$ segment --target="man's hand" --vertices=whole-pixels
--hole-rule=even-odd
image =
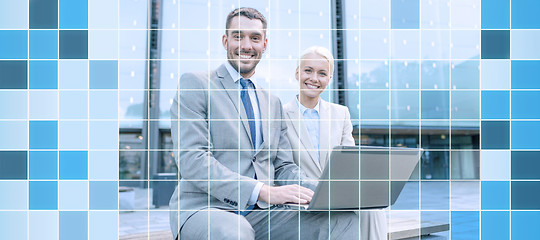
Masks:
[[[287,203],[302,204],[306,204],[310,202],[313,196],[314,192],[307,188],[294,184],[295,185],[290,185],[271,187],[273,186],[263,185],[258,196],[258,200],[260,200],[270,204],[283,204]]]

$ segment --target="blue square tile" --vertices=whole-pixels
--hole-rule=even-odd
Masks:
[[[28,226],[27,223],[27,212],[15,212],[11,211],[7,212],[0,212],[0,239],[27,239]]]
[[[84,240],[88,239],[88,212],[84,211],[59,211],[59,234],[60,240],[68,240],[77,239]]]
[[[451,91],[451,119],[479,119],[480,113],[480,100],[479,91]]]
[[[28,121],[15,120],[17,121],[0,121],[0,132],[5,136],[11,136],[9,137],[0,138],[0,150],[24,150],[28,149]]]
[[[28,29],[28,1],[0,1],[0,29]]]
[[[112,151],[89,151],[89,179],[96,180],[114,180],[119,178],[119,156],[118,152]]]
[[[392,113],[391,115],[392,119],[419,119],[419,92],[415,91],[392,91],[392,101],[391,105]]]
[[[385,90],[379,91],[360,91],[360,113],[363,119],[389,119],[389,111],[387,107],[389,104],[389,91]]]
[[[479,29],[481,26],[481,0],[454,0],[450,1],[444,0],[438,0],[439,4],[444,4],[450,7],[450,23],[448,26],[453,29]],[[455,42],[453,46],[456,46]],[[421,0],[424,1],[429,1],[427,0]],[[424,11],[424,9],[421,10]]]
[[[512,29],[510,38],[511,50],[511,59],[530,60],[536,60],[540,59],[540,48],[538,47],[538,43],[540,40],[540,30],[536,29],[532,30],[529,29],[517,30]]]
[[[470,61],[456,61],[452,62],[451,69],[451,79],[452,89],[479,89],[480,83],[480,74],[479,65],[480,61],[472,60]]]
[[[29,208],[32,210],[57,210],[58,196],[58,186],[56,181],[29,181]]]
[[[29,0],[29,27],[32,29],[58,29],[58,0]]]
[[[481,60],[481,88],[484,90],[507,90],[511,88],[511,60]]]
[[[508,119],[510,111],[510,95],[509,91],[482,91],[481,99],[482,119]]]
[[[420,188],[419,181],[410,181],[406,182],[402,181],[391,181],[391,188],[393,189],[399,187],[403,184],[405,184],[402,189],[397,198],[396,202],[391,206],[391,210],[420,210]],[[395,195],[397,191],[391,191],[392,198],[396,197]]]
[[[88,179],[88,153],[85,151],[59,151],[59,179],[66,180],[84,180]]]
[[[84,121],[59,121],[59,150],[73,150],[88,149],[88,122],[83,120]]]
[[[0,89],[27,89],[27,61],[0,61],[0,71],[5,77],[0,78]]]
[[[118,132],[119,130],[118,125],[118,121],[90,121],[89,126],[89,149],[114,149],[118,150]]]
[[[482,59],[510,59],[510,30],[482,30],[481,35],[481,55]]]
[[[481,126],[481,149],[509,149],[510,141],[510,125],[509,121],[482,121]]]
[[[505,240],[510,239],[510,216],[509,212],[505,211],[483,211],[481,214],[481,235],[482,239],[499,240]]]
[[[60,119],[88,119],[88,91],[59,91],[59,115]]]
[[[29,226],[29,239],[52,240],[56,240],[60,237],[58,235],[59,219],[58,212],[54,211],[30,211],[28,220]]]
[[[391,29],[419,29],[419,17],[420,11],[419,0],[391,0]]]
[[[57,179],[57,161],[58,163],[57,155],[57,151],[29,151],[29,175],[30,179]]]
[[[420,197],[421,195],[420,204],[421,210],[449,210],[450,206],[450,186],[449,181],[422,181],[420,184]]]
[[[540,180],[540,171],[537,170],[540,169],[540,151],[512,151],[511,156],[511,175],[512,179],[523,179]]]
[[[89,201],[89,206],[91,210],[118,210],[118,181],[89,181],[89,194],[90,192]]]
[[[58,61],[30,61],[30,67],[29,65],[30,72],[29,81],[30,89],[58,89]]]
[[[89,218],[90,240],[116,239],[118,239],[118,223],[119,213],[116,211],[89,211]]]
[[[481,30],[452,30],[451,35],[451,40],[452,47],[450,48],[451,54],[451,59],[479,59],[481,54],[480,43],[482,42],[481,37]],[[454,28],[457,27],[453,25]]]
[[[91,119],[118,119],[118,91],[90,91],[89,95],[90,97],[90,111],[89,111]]]
[[[540,12],[540,2],[535,0],[511,0],[511,28],[516,29],[540,29],[540,15],[537,13]]]
[[[90,89],[118,89],[118,61],[111,61],[108,60],[104,61],[90,61],[90,74],[89,85]]]
[[[510,25],[510,0],[491,0],[487,1],[483,1],[481,4],[481,19],[482,17],[481,24],[483,29],[509,29]]]
[[[537,136],[540,136],[540,121],[512,121],[512,133],[511,137],[512,139],[512,148],[517,150],[518,149],[540,149],[540,141],[537,140]]]
[[[511,168],[511,151],[507,150],[481,150],[480,159],[480,170],[481,180],[499,180],[499,181],[511,179],[510,166]]]
[[[451,211],[451,233],[452,239],[465,239],[469,240],[480,239],[480,215],[478,211]]]
[[[59,189],[59,197],[58,206],[59,210],[88,210],[88,181],[58,181]]]
[[[98,59],[102,60],[109,59],[118,59],[119,48],[124,49],[118,40],[119,38],[118,30],[89,30],[89,59]]]
[[[118,29],[119,1],[99,0],[90,0],[88,7],[89,25],[89,29]]]
[[[29,41],[30,41],[29,48],[29,55],[30,59],[58,59],[58,30],[30,30],[30,34]]]
[[[0,181],[0,192],[2,192],[3,196],[10,196],[8,197],[4,197],[0,198],[0,210],[28,210],[28,185],[27,181],[22,181],[17,180],[13,181]],[[2,220],[0,217],[0,223]]]
[[[0,30],[0,59],[27,59],[28,55],[28,45],[27,47],[28,40],[27,35],[28,37],[28,32],[24,30]]]
[[[59,89],[77,89],[81,90],[88,89],[88,60],[59,60],[59,72],[58,77]]]
[[[481,206],[482,210],[508,210],[510,207],[510,181],[481,181]]]
[[[515,211],[511,213],[511,224],[510,222],[511,230],[511,239],[531,239],[531,236],[540,236],[540,228],[536,227],[540,225],[540,212],[536,211]]]
[[[391,37],[392,41],[390,41],[391,46],[390,57],[394,59],[400,59],[415,60],[420,58],[420,37],[419,30],[411,30],[391,30]]]
[[[392,61],[391,68],[391,73],[390,75],[391,79],[392,89],[419,89],[419,65],[420,65],[418,61]],[[126,83],[121,82],[121,86]]]
[[[435,222],[443,224],[450,224],[450,211],[420,211],[420,221],[423,222],[427,223],[431,222]],[[450,239],[449,235],[447,230],[446,235],[445,232],[439,232],[437,235],[441,234],[442,236],[443,234],[442,239]],[[422,227],[428,225],[426,224],[421,224],[420,226]],[[418,218],[414,215],[413,214],[414,218]]]
[[[0,91],[0,119],[14,119],[23,120],[27,119],[28,114],[28,92],[24,91]]]
[[[59,0],[59,22],[60,20],[59,27],[61,29],[88,29],[88,0],[80,0],[76,1],[70,0]]]
[[[449,91],[421,91],[421,119],[449,119],[450,112],[449,105],[450,97]]]
[[[58,91],[38,90],[29,91],[29,120],[54,120],[58,118]]]
[[[362,61],[361,65],[380,65],[380,71],[385,70],[384,68],[388,68],[388,64],[380,60],[390,58],[389,41],[385,41],[381,39],[390,39],[390,30],[360,30],[360,57],[363,59],[376,59],[380,61]],[[119,57],[126,60],[126,57],[133,58],[138,58],[137,54],[128,52],[129,49],[125,49],[122,53],[122,48]],[[377,76],[383,78],[387,78],[387,76]],[[371,77],[374,81],[375,76]],[[189,57],[184,55],[183,58]],[[197,58],[196,56],[192,56],[193,58]],[[134,36],[129,36],[125,38],[132,37]],[[124,40],[120,39],[121,43]],[[361,86],[363,88],[367,87]]]
[[[537,77],[540,76],[540,61],[516,60],[511,60],[511,85],[512,89],[540,89],[540,81],[537,80]]]
[[[27,151],[0,151],[0,179],[22,179],[24,180],[28,179],[27,174]]]
[[[60,59],[88,59],[88,30],[60,30],[59,35],[59,47]]]
[[[450,61],[422,61],[421,78],[421,89],[449,89],[450,83]]]
[[[29,121],[29,144],[30,149],[57,149],[58,129],[56,121]]]
[[[540,181],[511,181],[511,206],[512,210],[540,210]]]

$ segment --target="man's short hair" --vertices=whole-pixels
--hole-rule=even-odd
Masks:
[[[229,27],[231,22],[234,17],[238,17],[243,16],[248,18],[251,20],[256,19],[260,20],[263,25],[263,29],[265,33],[266,32],[267,24],[267,22],[264,16],[257,10],[253,8],[243,7],[235,9],[228,14],[226,22],[226,34],[228,34]]]

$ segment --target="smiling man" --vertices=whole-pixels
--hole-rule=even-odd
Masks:
[[[228,60],[214,71],[198,73],[186,73],[180,78],[178,92],[171,108],[173,141],[176,152],[176,161],[181,179],[170,201],[172,231],[175,238],[189,239],[359,239],[358,218],[353,212],[315,213],[294,210],[281,204],[288,203],[308,203],[313,195],[314,183],[301,181],[307,177],[294,163],[286,135],[287,129],[280,100],[259,87],[255,70],[267,46],[266,32],[267,22],[260,12],[251,8],[234,9],[227,17],[226,31],[222,39]]]

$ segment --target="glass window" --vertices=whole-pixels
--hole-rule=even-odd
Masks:
[[[419,61],[392,61],[390,66],[391,72],[391,83],[392,89],[419,89]]]

